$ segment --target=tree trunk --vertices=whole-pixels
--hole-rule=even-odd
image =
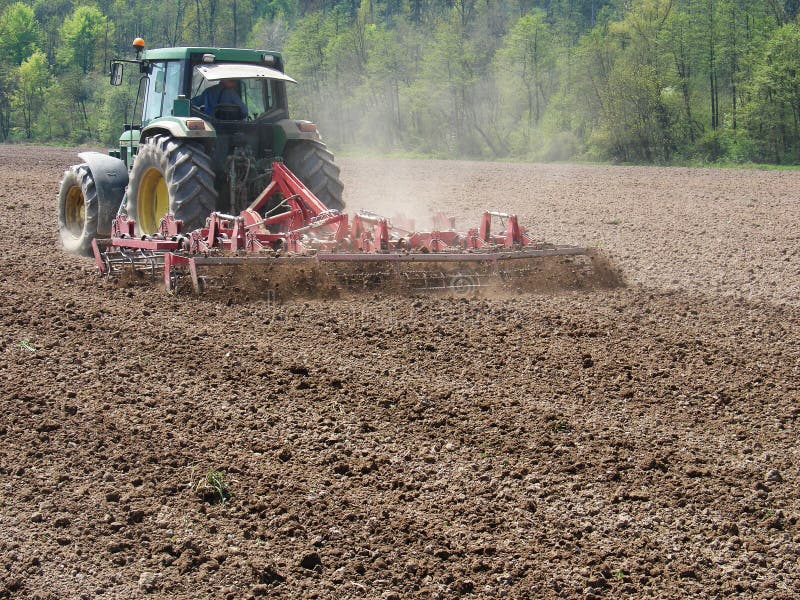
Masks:
[[[732,116],[732,127],[735,132],[737,129],[737,90],[736,81],[738,74],[738,61],[737,30],[737,25],[736,21],[737,17],[735,4],[732,4],[731,11],[731,76]]]
[[[233,32],[233,41],[232,45],[234,48],[238,47],[238,20],[237,1],[233,0],[232,3]]]
[[[217,0],[208,0],[208,28],[210,44],[212,46],[216,46],[216,26]]]
[[[715,54],[714,21],[714,0],[710,0],[708,5],[709,13],[709,36],[708,40],[709,64],[709,76],[711,111],[712,129],[716,130],[719,124],[718,119],[718,106],[717,83],[715,63],[716,59]]]
[[[712,69],[710,73],[711,104],[712,114],[712,129],[715,130],[719,127],[719,105],[718,90],[716,69]]]
[[[534,107],[533,92],[530,84],[526,82],[527,99],[528,111],[528,128],[530,129],[534,121],[534,113],[533,115]]]
[[[399,83],[396,79],[392,81],[392,93],[394,97],[394,105],[396,120],[396,127],[398,134],[398,138],[402,139],[403,125],[402,114],[400,108]]]
[[[92,134],[89,123],[88,115],[85,102],[83,99],[80,102],[82,111],[84,123],[87,133],[88,137],[91,138]]]
[[[201,16],[202,18],[201,5],[201,0],[195,0],[196,10],[195,29],[195,33],[196,39],[195,43],[202,44],[202,33],[201,35],[202,27],[202,23]]]

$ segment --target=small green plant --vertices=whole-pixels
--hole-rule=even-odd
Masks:
[[[561,419],[554,423],[551,428],[553,433],[569,433],[573,431],[573,427],[565,420]]]
[[[226,473],[223,471],[212,469],[202,478],[198,482],[196,486],[196,491],[202,495],[204,500],[208,501],[212,504],[224,504],[233,496],[227,478]]]
[[[604,220],[603,222],[604,224],[613,225],[619,225],[623,222],[621,218],[619,217],[613,217],[615,218]]]
[[[614,572],[613,576],[616,580],[621,581],[624,579],[624,575],[623,570],[619,569]]]
[[[36,353],[37,349],[32,345],[28,339],[23,339],[19,344],[20,348],[27,351],[31,353]]]

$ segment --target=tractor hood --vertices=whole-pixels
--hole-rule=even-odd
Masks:
[[[240,79],[263,78],[287,81],[293,83],[297,83],[295,80],[279,70],[259,65],[242,63],[220,63],[216,64],[204,64],[196,67],[197,71],[208,81],[217,81],[225,79]]]

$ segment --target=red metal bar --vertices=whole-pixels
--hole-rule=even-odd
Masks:
[[[490,212],[486,211],[482,216],[479,232],[479,239],[484,242],[490,242],[492,216]]]
[[[162,239],[117,238],[112,238],[111,245],[115,247],[150,250],[155,251],[170,251],[179,249],[179,244],[176,240]]]
[[[231,237],[231,251],[236,252],[246,247],[245,231],[244,226],[243,219],[240,217],[234,220],[234,225]]]
[[[173,270],[178,266],[189,267],[191,271],[193,259],[188,257],[170,252],[166,252],[164,255],[164,282],[166,291],[173,292],[172,279]],[[195,291],[200,291],[197,287]]]
[[[202,291],[200,284],[198,275],[196,262],[195,258],[188,259],[191,278],[193,286],[195,293],[201,293]]]
[[[183,221],[175,219],[174,215],[167,214],[160,220],[160,233],[165,237],[175,236],[181,233],[183,225]]]
[[[348,237],[350,229],[348,220],[348,216],[345,214],[341,214],[339,217],[338,226],[335,233],[334,238],[335,242],[340,242],[344,240]]]
[[[94,238],[91,243],[93,255],[96,264],[101,274],[107,274],[107,268],[101,252],[98,245],[98,240]]]
[[[265,203],[275,194],[278,186],[277,182],[273,179],[268,185],[247,208],[246,210],[250,210],[256,212],[262,208]]]
[[[131,220],[128,220],[127,216],[123,215],[118,215],[112,223],[112,231],[111,238],[126,237],[134,237],[135,233],[135,221]]]
[[[504,245],[507,247],[512,247],[515,245],[523,245],[522,236],[516,215],[510,215],[507,221],[506,233],[505,234]]]
[[[164,284],[166,292],[172,292],[172,260],[174,256],[170,251],[164,255]]]
[[[374,236],[374,242],[376,251],[381,252],[388,252],[389,248],[389,231],[386,219],[382,219],[375,225]]]
[[[212,248],[217,245],[218,231],[220,224],[220,218],[218,213],[212,213],[209,221],[208,222],[208,231],[205,237],[208,248]]]

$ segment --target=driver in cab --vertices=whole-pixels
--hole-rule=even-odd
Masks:
[[[206,89],[198,96],[192,99],[192,104],[196,107],[202,107],[203,112],[209,116],[214,117],[217,106],[226,105],[239,108],[240,114],[239,118],[244,120],[248,115],[248,111],[247,107],[240,97],[238,90],[238,82],[234,79],[224,79],[215,85]]]

